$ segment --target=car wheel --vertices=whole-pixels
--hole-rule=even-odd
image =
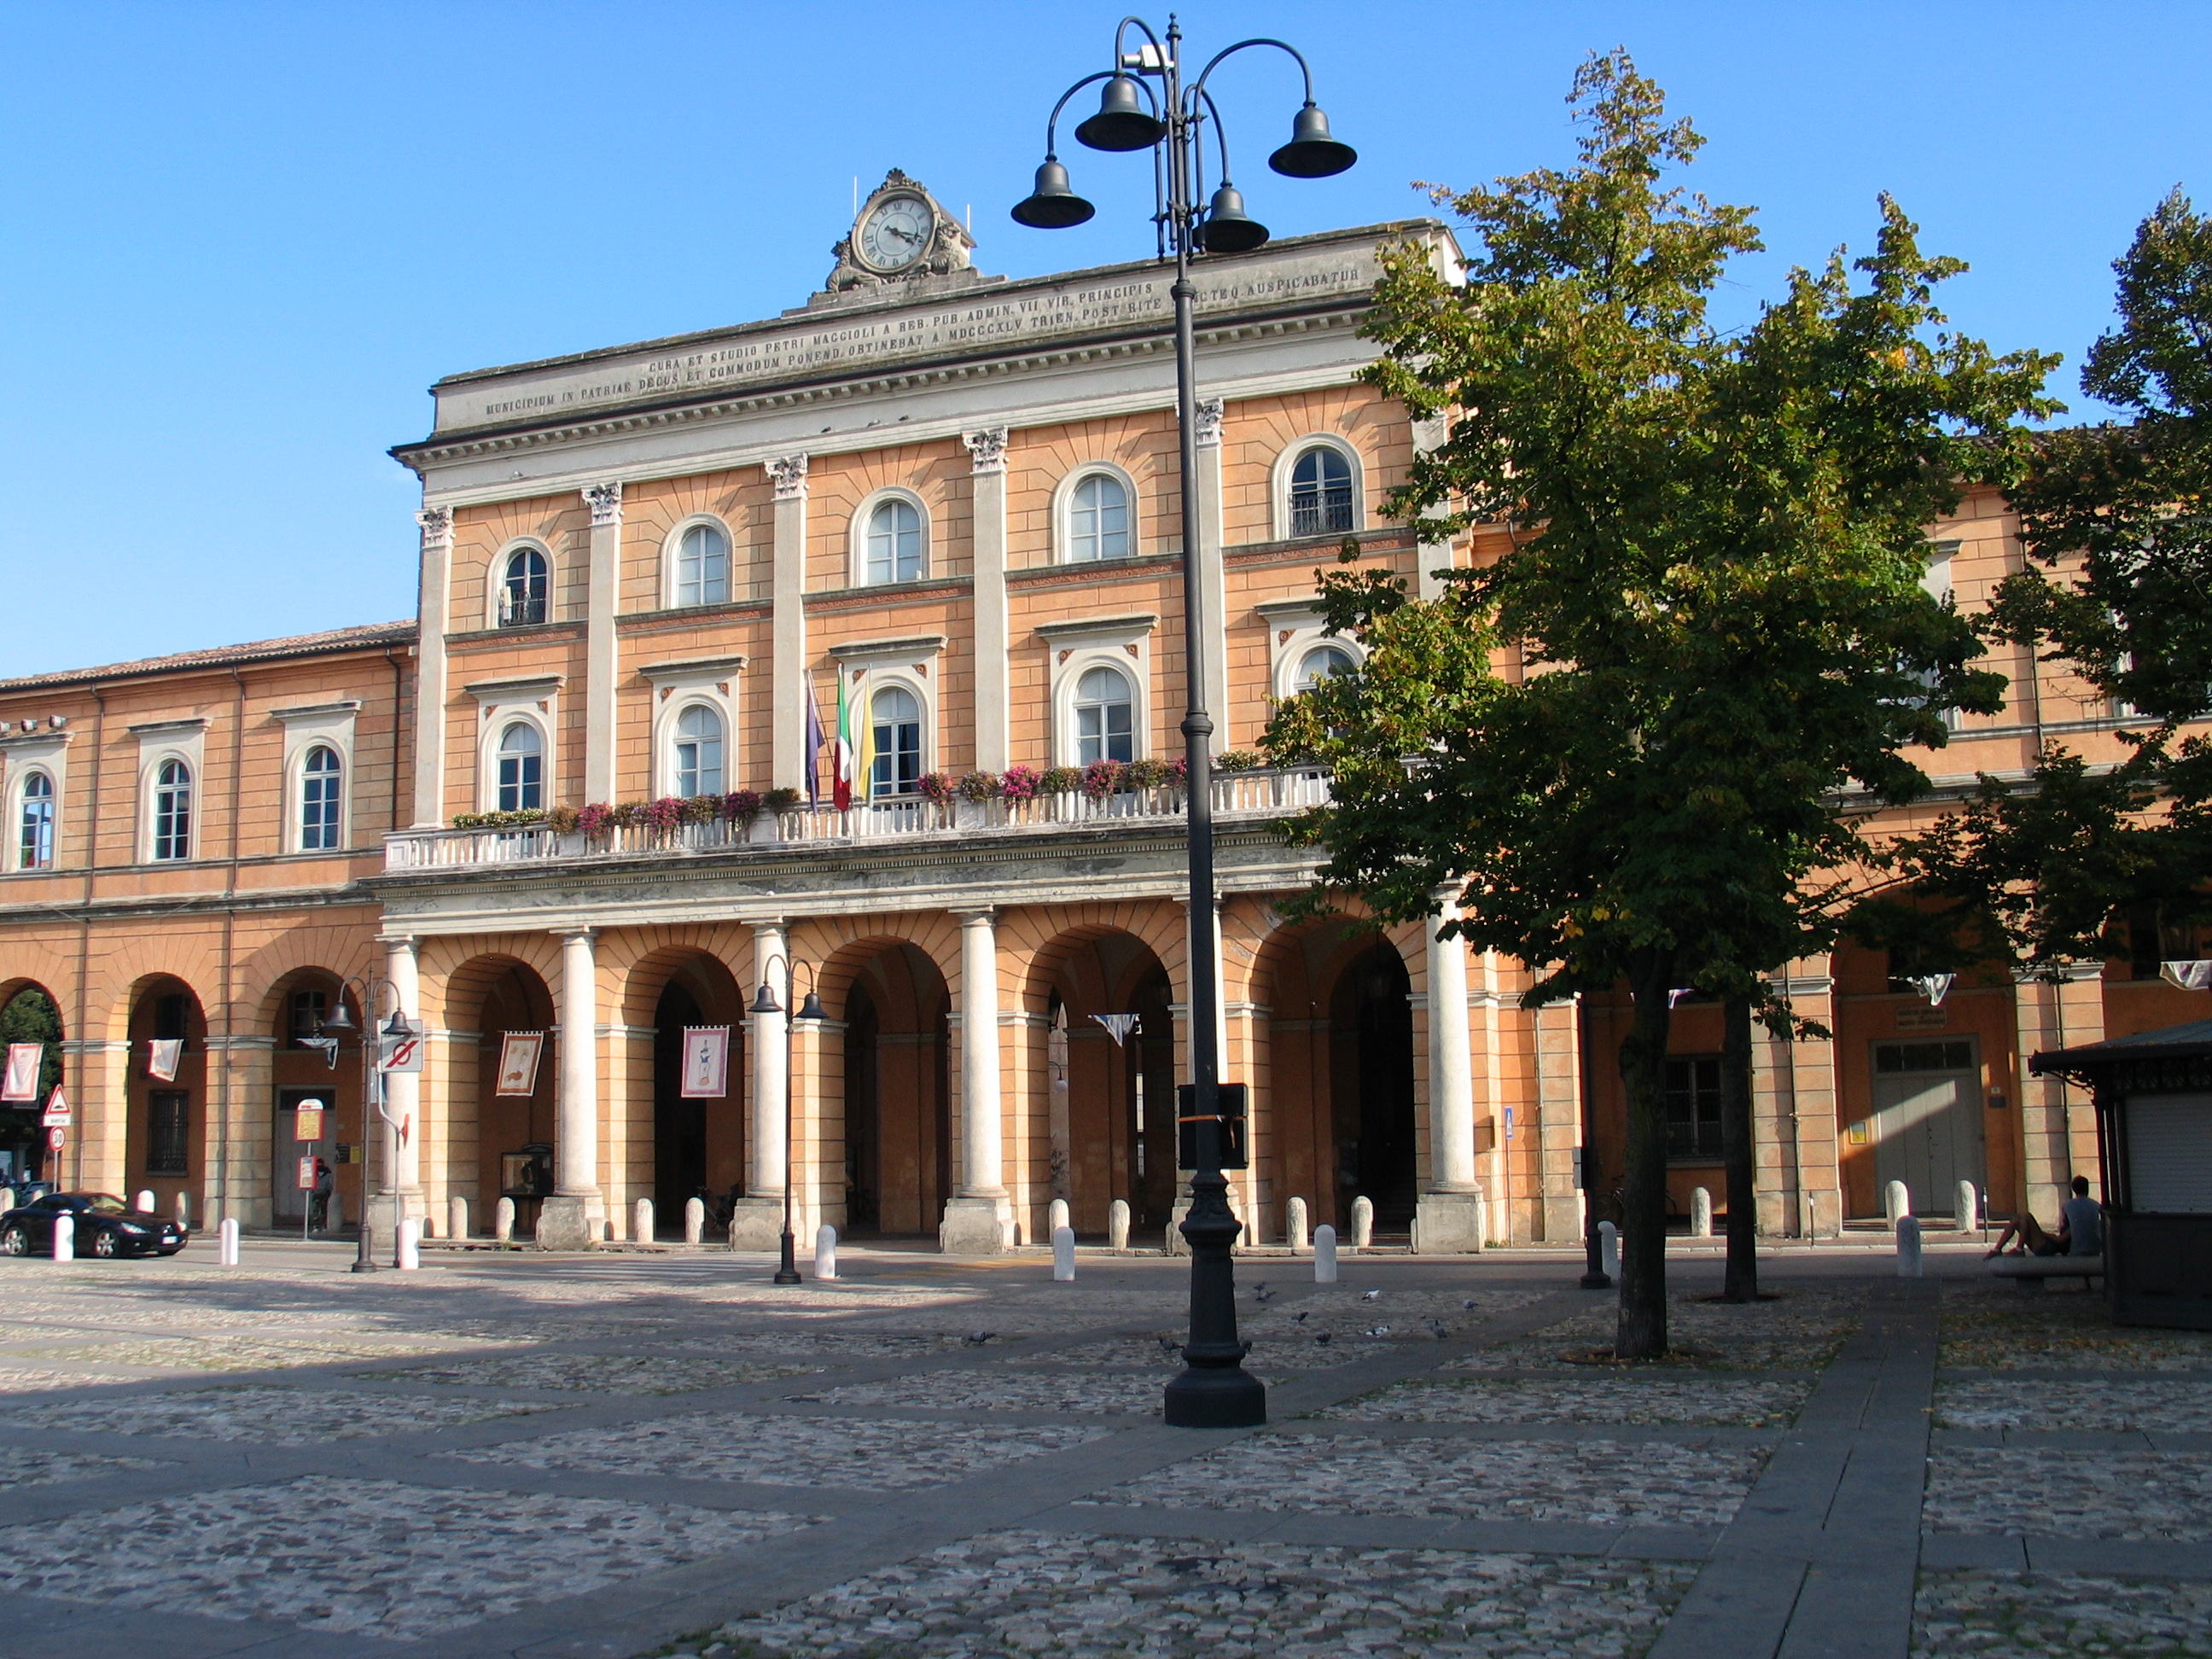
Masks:
[[[94,1235],[90,1242],[90,1253],[94,1257],[105,1260],[115,1258],[120,1252],[118,1240],[112,1231],[100,1231]]]
[[[9,1227],[0,1231],[0,1253],[13,1256],[25,1256],[30,1252],[27,1232],[21,1227]]]

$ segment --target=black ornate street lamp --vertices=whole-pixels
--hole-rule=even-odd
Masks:
[[[1099,111],[1079,125],[1075,137],[1089,148],[1111,152],[1152,152],[1159,257],[1175,259],[1174,331],[1177,384],[1188,709],[1181,727],[1186,742],[1191,976],[1188,1010],[1195,1156],[1189,1209],[1180,1228],[1192,1251],[1190,1340],[1182,1351],[1187,1366],[1166,1388],[1165,1419],[1172,1425],[1212,1428],[1255,1425],[1266,1420],[1265,1386],[1243,1369],[1234,1300],[1232,1246],[1242,1228],[1228,1206],[1220,1119],[1210,741],[1215,728],[1206,707],[1200,524],[1197,490],[1193,258],[1249,252],[1268,240],[1267,228],[1249,217],[1231,177],[1220,117],[1206,82],[1224,59],[1251,46],[1272,46],[1290,54],[1304,75],[1305,102],[1294,118],[1291,139],[1269,158],[1273,171],[1296,179],[1331,176],[1352,166],[1357,154],[1331,137],[1326,118],[1313,100],[1310,70],[1296,49],[1272,38],[1243,40],[1215,55],[1188,87],[1182,77],[1180,27],[1171,17],[1164,43],[1142,19],[1127,17],[1115,29],[1112,68],[1084,77],[1062,94],[1048,121],[1046,155],[1031,195],[1012,210],[1016,222],[1037,229],[1073,227],[1093,217],[1094,205],[1076,194],[1055,152],[1056,119],[1075,93],[1103,80]],[[1221,176],[1207,199],[1201,132],[1212,122]],[[1122,49],[1133,28],[1147,42],[1133,53]]]
[[[796,1265],[793,1224],[793,1020],[787,1018],[784,1023],[784,1137],[783,1223],[780,1238],[780,1264],[772,1281],[778,1285],[797,1285],[802,1281]],[[778,952],[783,962],[785,986],[784,1002],[779,1005],[769,975],[773,969],[765,969],[750,1012],[761,1016],[781,1013],[794,996],[794,965],[787,952]],[[813,970],[810,965],[810,990],[796,1018],[821,1023],[828,1018],[813,985]]]
[[[374,1012],[384,992],[389,991],[393,1010],[380,1035],[382,1038],[402,1039],[422,1035],[422,1029],[410,1020],[404,1012],[397,983],[372,973],[341,977],[334,1006],[317,1023],[321,1034],[343,1034],[357,1029],[347,1012],[345,993],[350,988],[360,1000],[365,1016],[361,1046],[362,1062],[363,1162],[356,1257],[350,1271],[359,1273],[378,1271],[368,1214],[371,1173],[367,1157],[370,1115],[383,1120],[386,1181],[392,1181],[397,1165],[397,1128],[383,1113],[383,1073],[379,1065],[380,1035],[374,1030]],[[393,1267],[399,1266],[398,1225],[394,1223]],[[398,1204],[398,1188],[393,1187],[395,1218]]]

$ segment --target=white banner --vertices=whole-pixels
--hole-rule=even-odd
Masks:
[[[545,1037],[544,1032],[511,1031],[504,1033],[495,1091],[496,1096],[530,1096],[534,1094],[537,1076]]]
[[[0,1083],[0,1101],[16,1103],[34,1103],[43,1058],[43,1042],[9,1044],[7,1051],[4,1083]]]
[[[684,1028],[684,1049],[681,1097],[690,1098],[721,1098],[726,1095],[729,1028],[726,1026]]]
[[[155,1080],[172,1081],[175,1079],[184,1047],[183,1040],[170,1038],[149,1038],[147,1066],[148,1076]]]

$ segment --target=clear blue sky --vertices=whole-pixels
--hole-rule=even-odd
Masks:
[[[1028,188],[1051,100],[1103,60],[1115,9],[1063,4],[431,3],[16,3],[1,9],[13,72],[0,128],[6,207],[0,314],[4,339],[4,677],[404,616],[414,611],[415,481],[383,453],[428,428],[427,386],[441,374],[750,319],[800,302],[825,276],[852,198],[897,165],[975,216],[981,267],[1018,276],[1142,255],[1150,246],[1146,169],[1063,145],[1099,219],[1059,234],[1021,230],[1005,212]],[[1946,296],[1958,325],[1996,344],[2063,351],[2057,389],[2080,411],[2079,356],[2110,319],[2111,264],[2154,201],[2178,181],[2212,206],[2212,133],[2202,105],[2212,11],[2204,3],[2041,3],[1307,4],[1192,6],[1183,19],[1198,51],[1255,32],[1287,35],[1315,59],[1320,100],[1363,161],[1339,179],[1299,184],[1265,171],[1297,100],[1288,67],[1255,55],[1220,88],[1252,213],[1282,234],[1427,211],[1408,180],[1474,181],[1568,157],[1564,92],[1584,52],[1623,43],[1711,139],[1691,178],[1712,198],[1757,205],[1770,253],[1741,267],[1726,304],[1747,315],[1786,267],[1869,239],[1878,190],[1896,192],[1934,249],[1972,262]]]

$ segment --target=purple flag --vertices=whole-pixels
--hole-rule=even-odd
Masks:
[[[810,672],[806,677],[806,695],[805,748],[805,786],[810,809],[817,804],[819,793],[819,752],[824,741],[813,679]]]

